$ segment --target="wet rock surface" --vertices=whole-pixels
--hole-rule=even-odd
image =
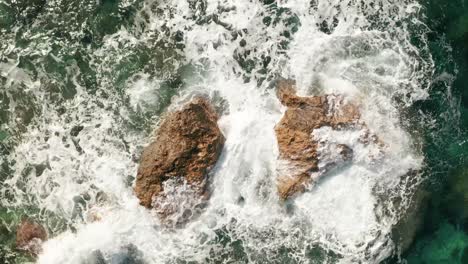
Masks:
[[[16,245],[17,249],[24,251],[30,254],[35,256],[39,254],[42,249],[42,243],[47,240],[48,235],[46,229],[41,225],[31,220],[27,219],[23,219],[17,229],[16,234]]]
[[[360,125],[359,119],[360,115],[357,106],[351,103],[346,102],[342,96],[332,95],[301,97],[296,95],[296,91],[295,82],[291,80],[281,80],[277,82],[277,95],[280,101],[287,109],[284,115],[275,128],[280,155],[281,166],[277,181],[278,193],[282,199],[286,199],[298,193],[303,192],[312,179],[312,173],[319,171],[319,163],[320,159],[318,151],[319,144],[312,134],[313,130],[323,127],[330,127],[334,129],[343,129]],[[344,144],[336,145],[336,159],[323,167],[331,167],[338,163],[352,159],[352,149]]]
[[[185,198],[192,200],[194,195],[202,200],[206,200],[209,195],[207,187],[210,170],[214,167],[220,155],[225,139],[217,124],[218,117],[214,109],[205,98],[197,97],[187,104],[181,110],[167,114],[156,132],[155,140],[145,148],[142,154],[136,180],[135,192],[142,205],[148,208],[155,208],[159,215],[167,216],[175,213],[174,205],[170,206],[166,203],[180,203],[175,199],[171,202],[173,190],[165,190],[169,184],[172,188],[176,185],[189,190],[190,196]]]

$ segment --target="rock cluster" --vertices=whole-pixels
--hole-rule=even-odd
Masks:
[[[135,193],[143,206],[154,209],[164,220],[177,214],[184,221],[191,218],[182,211],[189,211],[196,208],[210,196],[207,187],[210,172],[219,158],[225,140],[217,124],[217,114],[206,99],[197,97],[178,111],[168,113],[157,130],[155,140],[143,150],[136,180]],[[345,101],[343,96],[331,95],[301,97],[296,94],[295,82],[290,80],[280,80],[277,84],[277,95],[281,103],[287,107],[284,115],[275,128],[279,150],[280,169],[277,181],[277,188],[280,197],[285,200],[303,191],[315,179],[314,175],[322,173],[353,158],[353,150],[345,144],[333,143],[327,144],[320,154],[318,150],[322,143],[313,134],[314,130],[326,127],[337,130],[360,127],[365,127],[360,121],[360,112],[355,104]],[[364,140],[370,140],[367,135]],[[321,157],[324,153],[327,157]]]
[[[301,97],[296,95],[295,82],[291,80],[280,80],[277,84],[277,95],[280,101],[287,109],[284,115],[275,128],[280,155],[279,159],[283,162],[278,178],[278,191],[279,195],[282,199],[286,199],[298,193],[302,192],[311,180],[311,174],[318,171],[319,156],[317,151],[318,143],[312,136],[312,132],[316,129],[327,126],[337,129],[341,129],[358,124],[360,115],[356,105],[349,103],[345,103],[343,97],[332,95]],[[340,160],[346,161],[352,158],[352,149],[345,145],[337,145],[337,153],[341,156]]]
[[[145,148],[142,154],[136,180],[135,192],[142,205],[148,208],[155,208],[159,214],[165,217],[173,213],[173,206],[165,207],[161,201],[166,199],[168,194],[164,189],[170,181],[172,185],[189,186],[191,194],[195,193],[199,197],[208,198],[209,194],[207,188],[209,172],[217,162],[224,144],[225,139],[217,124],[218,116],[207,100],[201,97],[197,97],[178,111],[167,114],[156,133],[155,140]]]
[[[41,250],[41,245],[48,238],[47,232],[43,226],[39,224],[28,219],[23,219],[17,229],[16,234],[16,247],[20,250],[22,250],[27,252],[34,256],[39,254]]]

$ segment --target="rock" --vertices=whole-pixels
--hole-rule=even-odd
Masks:
[[[20,250],[26,251],[32,255],[37,255],[40,253],[42,244],[48,238],[47,232],[43,226],[39,224],[28,219],[23,219],[17,229],[16,236],[16,247]]]
[[[453,221],[462,226],[468,226],[468,167],[465,165],[458,168],[454,169],[449,173],[445,191],[440,206],[446,215],[450,217]]]
[[[145,264],[145,262],[143,256],[143,252],[140,251],[135,245],[131,244],[121,248],[121,250],[117,253],[110,256],[110,260],[109,263],[116,264]]]
[[[286,199],[297,193],[304,191],[307,185],[311,180],[311,173],[319,171],[318,165],[319,159],[317,151],[318,143],[312,136],[312,132],[316,129],[327,126],[337,129],[342,129],[347,127],[360,125],[359,120],[360,115],[357,106],[350,103],[344,103],[344,97],[333,95],[302,97],[296,95],[295,82],[291,80],[280,80],[277,84],[277,95],[281,103],[288,107],[284,115],[275,128],[280,155],[280,160],[283,160],[278,179],[278,191],[281,198]],[[352,149],[342,144],[337,146],[337,154],[341,156],[338,160],[346,161],[352,159]]]
[[[405,256],[404,263],[419,264],[448,263],[460,263],[464,264],[468,262],[461,261],[466,258],[464,250],[468,245],[468,236],[457,226],[452,224],[447,221],[444,221],[436,226],[437,229],[418,239],[411,251]]]
[[[224,144],[225,139],[217,124],[218,117],[215,111],[206,99],[197,97],[180,110],[167,115],[157,131],[155,140],[144,149],[141,157],[136,180],[135,192],[142,205],[148,208],[162,209],[157,212],[164,217],[174,213],[172,209],[163,209],[175,206],[160,206],[168,199],[164,189],[168,184],[189,187],[191,194],[195,193],[199,197],[207,199],[209,195],[207,188],[209,172],[217,162]]]

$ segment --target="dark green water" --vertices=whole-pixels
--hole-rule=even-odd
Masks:
[[[436,68],[435,74],[441,76],[440,81],[433,83],[431,99],[416,106],[437,117],[438,123],[432,131],[427,131],[428,144],[425,151],[428,164],[428,178],[427,189],[429,193],[428,206],[425,211],[423,224],[416,240],[408,252],[404,254],[407,259],[408,263],[468,263],[468,143],[467,139],[468,117],[468,1],[460,0],[449,1],[437,0],[423,1],[426,15],[426,22],[431,31],[428,37]],[[452,92],[451,103],[443,94],[447,86],[451,86]],[[442,77],[446,73],[453,74],[456,79],[449,79]]]
[[[184,85],[182,77],[186,68],[173,69],[170,63],[161,63],[167,59],[182,60],[174,50],[181,49],[180,35],[168,32],[164,38],[154,36],[157,41],[148,41],[151,45],[120,47],[112,54],[90,55],[102,45],[104,36],[117,32],[122,26],[137,32],[144,30],[144,23],[135,23],[135,17],[145,20],[144,15],[137,12],[144,5],[141,0],[123,1],[114,0],[92,1],[0,0],[0,62],[14,61],[32,76],[32,81],[40,80],[45,86],[43,95],[61,112],[60,107],[77,93],[77,86],[83,87],[88,93],[96,95],[92,104],[99,106],[100,100],[115,95],[120,107],[127,109],[131,114],[131,119],[121,121],[136,130],[150,130],[151,116],[164,110],[169,103],[170,97]],[[421,111],[438,121],[423,132],[425,138],[426,176],[423,220],[416,239],[409,249],[401,258],[408,263],[422,264],[443,263],[468,263],[468,58],[468,0],[422,0],[424,20],[429,30],[428,36],[430,50],[435,63],[435,81],[432,85],[429,99],[413,105],[411,111]],[[19,83],[7,84],[8,78],[0,74],[0,153],[1,157],[0,181],[6,180],[11,174],[12,162],[4,158],[10,154],[34,119],[44,114],[33,92]],[[140,71],[163,78],[164,93],[159,94],[159,104],[150,111],[139,111],[131,108],[128,99],[122,91],[129,77]],[[2,223],[0,233],[0,263],[21,263],[29,258],[13,250],[14,228],[22,216],[36,214],[33,200],[28,208],[18,208],[9,203],[0,205]],[[6,188],[1,194],[3,199],[14,202],[15,198]],[[57,219],[57,230],[66,229],[68,224],[65,219]],[[45,169],[43,164],[36,164],[33,169],[37,172]],[[397,258],[393,258],[389,262],[398,262]],[[9,96],[14,96],[15,106]]]

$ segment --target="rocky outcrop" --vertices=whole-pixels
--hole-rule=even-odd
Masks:
[[[277,82],[277,95],[280,101],[287,109],[284,115],[275,128],[280,156],[282,163],[278,179],[278,193],[282,199],[286,199],[297,193],[302,192],[311,180],[311,173],[319,171],[319,155],[317,151],[318,143],[313,137],[312,132],[316,129],[327,126],[337,129],[358,125],[360,116],[359,111],[356,105],[344,102],[344,97],[333,95],[302,97],[296,95],[295,82],[290,80],[282,80]],[[336,160],[346,161],[352,158],[352,149],[344,144],[336,145],[336,151],[339,156]],[[329,164],[324,167],[329,167],[335,164]]]
[[[28,219],[23,219],[17,229],[16,236],[16,247],[20,250],[25,251],[34,256],[40,254],[42,243],[48,238],[47,232],[43,226],[39,224]]]
[[[181,194],[190,193],[192,199],[194,195],[199,198],[206,199],[208,195],[207,187],[209,171],[213,168],[219,157],[225,140],[217,124],[218,117],[215,111],[206,99],[197,97],[180,110],[172,113],[167,114],[157,131],[155,139],[151,144],[144,149],[141,158],[136,180],[135,192],[142,205],[148,208],[155,208],[159,214],[166,217],[174,212],[181,201],[168,201],[168,195],[172,195],[173,189],[169,194],[165,188],[170,184],[172,189],[176,185],[191,190]],[[168,206],[165,202],[176,203]]]

